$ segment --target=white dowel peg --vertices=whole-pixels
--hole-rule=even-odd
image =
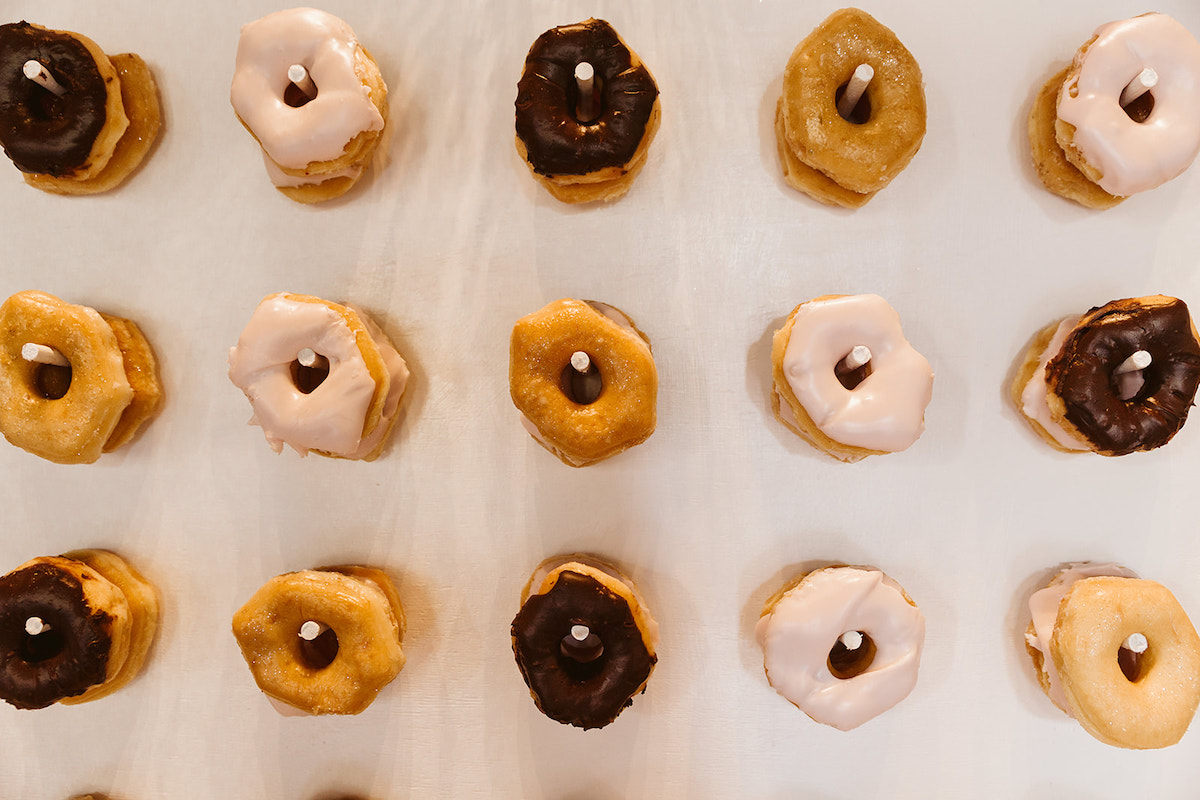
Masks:
[[[577,64],[574,73],[579,93],[579,100],[576,110],[579,120],[586,123],[592,121],[597,115],[594,102],[594,80],[595,74],[593,66],[588,62],[584,61]]]
[[[296,359],[302,366],[315,369],[328,369],[329,362],[327,358],[318,354],[312,348],[303,348],[298,353]]]
[[[302,64],[293,64],[288,69],[287,75],[290,82],[296,86],[309,100],[317,96],[317,88],[308,71]]]
[[[1128,106],[1157,85],[1158,75],[1154,69],[1147,67],[1142,70],[1122,91],[1119,102],[1123,108]]]
[[[839,640],[846,649],[852,651],[859,649],[863,643],[863,634],[858,631],[848,631],[839,636]]]
[[[1131,355],[1114,370],[1114,375],[1120,375],[1132,372],[1146,369],[1152,362],[1152,357],[1150,353],[1144,350],[1139,350]]]
[[[300,638],[306,641],[314,641],[328,628],[320,623],[312,620],[308,620],[302,624],[299,633]]]
[[[57,96],[61,96],[66,93],[65,87],[58,83],[45,66],[36,60],[30,59],[23,64],[23,73],[25,77]]]
[[[71,363],[58,351],[51,347],[34,343],[24,343],[21,349],[21,357],[28,362],[68,367]]]
[[[581,642],[585,641],[591,633],[589,627],[585,625],[578,624],[571,627],[571,635],[576,641]]]
[[[1127,638],[1122,645],[1123,648],[1137,654],[1144,653],[1148,648],[1148,641],[1144,635],[1140,633],[1134,633]]]
[[[869,348],[862,345],[854,347],[848,355],[844,358],[840,364],[846,371],[852,371],[870,362],[872,358],[872,354]]]
[[[584,351],[577,351],[572,354],[570,361],[571,365],[577,372],[584,373],[588,371],[591,365],[590,357]]]
[[[36,636],[49,631],[51,627],[39,617],[32,616],[26,620],[25,627],[26,633],[31,636]]]
[[[852,115],[862,96],[874,76],[874,69],[868,64],[861,64],[855,70],[848,83],[842,96],[837,104],[838,113],[845,119],[849,119]]]

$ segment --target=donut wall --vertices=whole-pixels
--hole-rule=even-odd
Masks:
[[[1044,190],[1027,152],[1026,119],[1036,94],[1100,24],[1151,10],[1116,0],[974,4],[877,0],[863,8],[893,30],[922,68],[928,111],[927,136],[909,166],[861,209],[821,206],[784,183],[775,144],[775,111],[789,54],[839,4],[769,0],[432,3],[338,0],[321,6],[353,26],[388,84],[389,123],[363,179],[340,199],[304,206],[274,191],[260,149],[232,112],[229,94],[240,27],[281,7],[261,0],[196,4],[6,0],[2,19],[85,33],[110,53],[140,53],[159,81],[163,133],[141,168],[119,189],[90,197],[58,197],[27,186],[7,159],[0,161],[0,298],[33,288],[137,322],[158,354],[163,410],[131,443],[89,465],[57,465],[0,442],[0,574],[36,557],[95,547],[120,552],[159,589],[162,621],[142,674],[97,702],[27,711],[0,704],[0,799],[58,800],[94,790],[120,800],[250,798],[735,798],[963,796],[994,798],[1184,796],[1194,782],[1200,730],[1159,751],[1122,750],[1096,741],[1044,697],[1024,645],[1028,597],[1068,561],[1115,561],[1169,588],[1194,621],[1200,616],[1200,540],[1195,536],[1200,420],[1159,450],[1115,458],[1057,452],[1038,437],[1009,400],[1009,386],[1034,335],[1052,322],[1120,298],[1171,294],[1200,309],[1200,167],[1106,211],[1090,210]],[[373,463],[273,453],[228,374],[227,355],[260,301],[274,291],[312,295],[365,309],[402,353],[412,375],[390,443]],[[882,295],[936,373],[922,437],[906,451],[846,465],[819,453],[772,414],[771,338],[797,304],[825,294]],[[768,685],[753,628],[766,600],[800,572],[835,563],[878,566],[906,590],[927,620],[917,687],[891,710],[847,733],[813,722]],[[544,30],[596,16],[610,21],[653,73],[661,95],[661,126],[629,194],[608,204],[564,205],[537,183],[514,146],[514,99],[526,51]],[[256,686],[230,629],[234,613],[272,576],[332,564],[369,564],[393,578],[408,621],[404,668],[361,715],[302,718],[280,716]],[[508,391],[509,336],[517,319],[568,296],[621,308],[649,338],[659,375],[657,430],[643,444],[585,469],[568,468],[528,435]],[[527,579],[543,559],[576,552],[608,559],[634,580],[659,626],[658,662],[645,691],[609,726],[585,732],[550,720],[536,709],[514,660],[509,629]],[[1163,0],[1155,7],[1200,34],[1200,8],[1191,0]]]

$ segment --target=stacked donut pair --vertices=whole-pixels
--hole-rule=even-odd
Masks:
[[[144,60],[135,54],[106,55],[93,40],[74,32],[50,30],[25,22],[0,25],[0,145],[30,185],[51,193],[75,195],[102,193],[119,185],[138,167],[152,147],[160,129],[161,117],[156,83]]]

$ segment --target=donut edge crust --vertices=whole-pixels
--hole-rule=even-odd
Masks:
[[[1071,65],[1064,70],[1063,79],[1055,98],[1054,125],[1054,133],[1057,143],[1061,149],[1065,158],[1088,180],[1094,183],[1102,179],[1103,175],[1099,169],[1088,162],[1082,152],[1074,142],[1075,126],[1057,117],[1057,102],[1069,83],[1077,83],[1082,66],[1088,52],[1098,39],[1098,35],[1094,35],[1075,52]]]
[[[133,398],[120,417],[117,424],[101,450],[106,453],[117,449],[131,441],[148,421],[157,413],[162,401],[162,391],[157,372],[157,362],[150,344],[137,325],[130,320],[98,312],[112,328],[122,355],[126,377],[133,391]]]
[[[775,130],[777,150],[779,156],[783,176],[786,183],[817,201],[826,204],[851,209],[863,207],[877,192],[860,193],[852,191],[843,187],[825,174],[801,161],[791,149],[787,140],[782,95],[776,104]]]
[[[104,683],[92,687],[82,694],[58,701],[65,705],[72,705],[102,698],[122,688],[134,679],[142,670],[158,630],[160,614],[159,600],[153,586],[128,562],[110,550],[87,549],[67,552],[63,557],[86,564],[119,589],[129,605],[130,637],[127,654],[120,666]]]
[[[134,394],[126,376],[122,354],[113,329],[94,308],[69,303],[45,292],[30,290],[16,293],[0,304],[0,396],[5,413],[0,416],[0,427],[7,441],[41,458],[61,464],[92,463],[98,459]],[[72,362],[72,390],[59,400],[49,401],[37,396],[31,385],[33,368],[20,355],[21,344],[31,339],[56,347]],[[64,418],[77,428],[75,446],[59,441]],[[87,363],[79,363],[81,351],[90,356]],[[100,397],[82,397],[89,390]],[[48,431],[46,425],[60,426]],[[87,419],[72,420],[77,415]]]
[[[119,79],[120,94],[128,121],[128,126],[113,147],[112,154],[103,168],[88,178],[60,178],[42,174],[24,173],[24,179],[30,186],[55,194],[80,195],[96,194],[113,190],[130,177],[151,151],[161,129],[161,108],[158,96],[158,88],[152,73],[142,58],[135,54],[119,54],[109,57]]]
[[[1157,749],[1176,744],[1186,732],[1200,702],[1200,637],[1174,594],[1157,582],[1132,578],[1096,577],[1079,580],[1061,601],[1049,649],[1074,717],[1091,736],[1106,744],[1129,749]],[[1138,683],[1128,681],[1117,664],[1116,652],[1122,642],[1135,631],[1146,634],[1151,646],[1149,654],[1165,648],[1167,652],[1144,666]],[[1086,669],[1086,658],[1076,662],[1075,654],[1092,656],[1099,647],[1112,656],[1106,668],[1107,675],[1076,675],[1076,669]],[[1105,619],[1096,619],[1096,607],[1105,601],[1118,605],[1108,616],[1109,634],[1101,635],[1098,630]],[[1169,671],[1167,686],[1137,689],[1152,677]],[[1161,695],[1172,689],[1180,704],[1169,714]],[[1141,610],[1160,625],[1162,630],[1147,629],[1136,620]],[[1168,636],[1175,636],[1175,646],[1159,644]],[[1132,705],[1135,719],[1124,719]]]
[[[785,67],[782,92],[785,132],[790,149],[798,160],[822,172],[844,188],[859,193],[875,192],[887,186],[911,161],[921,147],[926,130],[926,103],[920,66],[895,33],[860,8],[844,8],[833,12],[796,46]],[[865,92],[875,110],[868,122],[860,126],[842,119],[831,99],[860,63],[872,64],[876,75]],[[833,75],[826,57],[838,59],[844,74]],[[812,107],[812,98],[828,97],[828,101]],[[867,37],[871,40],[861,49],[854,46]]]
[[[1060,319],[1048,325],[1035,335],[1025,353],[1023,362],[1017,371],[1010,388],[1010,397],[1018,412],[1028,423],[1035,433],[1055,449],[1063,453],[1074,454],[1082,451],[1073,451],[1062,446],[1038,421],[1024,413],[1022,396],[1025,387],[1033,377],[1043,354],[1061,323]],[[1090,445],[1077,435],[1073,427],[1064,427],[1064,431],[1068,433],[1083,447],[1090,449]],[[1037,658],[1040,662],[1041,653],[1034,648],[1038,654]]]
[[[788,382],[783,369],[783,362],[797,312],[806,305],[845,296],[836,294],[818,296],[796,306],[782,327],[773,335],[771,360],[774,389],[771,394],[772,409],[778,421],[818,450],[842,462],[853,463],[871,455],[888,455],[890,451],[874,450],[841,443],[828,436],[820,430],[796,397]],[[795,417],[797,425],[793,424],[781,414],[781,402],[786,402]]]
[[[1060,123],[1057,116],[1058,97],[1072,66],[1067,66],[1050,78],[1036,94],[1029,112],[1027,130],[1032,160],[1039,180],[1051,192],[1089,208],[1100,210],[1116,206],[1125,199],[1107,193],[1073,163],[1058,141],[1057,127]]]

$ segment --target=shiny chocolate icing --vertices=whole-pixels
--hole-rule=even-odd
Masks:
[[[53,564],[35,563],[0,577],[0,698],[20,709],[44,708],[64,698],[76,696],[105,680],[111,644],[111,616],[102,610],[89,607],[79,577]],[[35,615],[50,626],[50,632],[32,638],[25,630],[26,621]],[[54,636],[54,648],[39,647],[30,639]]]
[[[586,729],[602,727],[613,721],[622,710],[632,704],[632,697],[641,691],[657,660],[647,647],[628,603],[591,576],[564,570],[548,593],[530,595],[512,622],[513,649],[518,666],[540,709],[551,719]],[[602,654],[593,660],[582,662],[563,653],[562,641],[574,625],[586,625],[603,645]]]
[[[1176,298],[1159,297],[1114,301],[1087,313],[1046,368],[1048,390],[1063,400],[1066,418],[1097,451],[1109,455],[1122,455],[1141,450],[1150,450],[1166,444],[1184,424],[1200,382],[1200,343],[1196,338],[1187,306]],[[1149,351],[1153,361],[1142,373],[1144,385],[1131,399],[1121,399],[1113,372],[1130,355],[1139,350]]]
[[[625,167],[633,158],[644,136],[659,93],[653,77],[642,63],[632,69],[631,53],[608,22],[592,19],[581,23],[552,29],[538,37],[527,56],[516,99],[516,133],[526,147],[529,163],[541,175],[583,175],[612,167]],[[600,91],[600,115],[585,125],[574,116],[579,93],[574,76],[575,67],[584,60],[593,66]]]
[[[44,30],[24,22],[0,25],[0,144],[20,171],[55,176],[66,176],[87,165],[92,147],[106,121],[107,86],[90,52],[77,38],[65,32]],[[23,76],[23,65],[30,59],[39,61],[67,91],[59,97]]]

